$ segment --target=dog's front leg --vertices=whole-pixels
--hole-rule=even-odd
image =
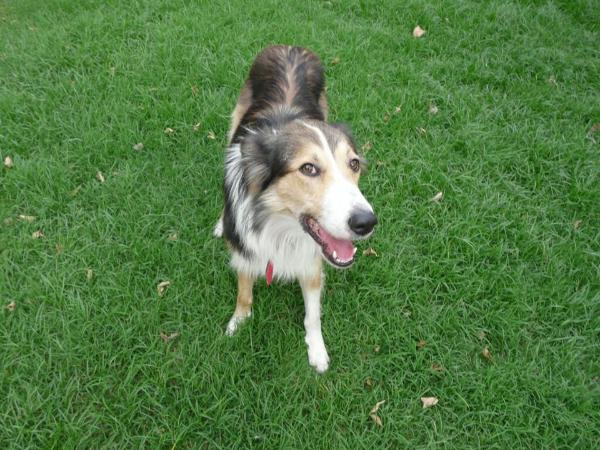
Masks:
[[[253,298],[252,297],[252,290],[254,282],[254,278],[242,272],[238,272],[238,291],[235,311],[228,324],[226,330],[227,335],[232,336],[237,330],[240,324],[250,317],[252,310],[251,310]]]
[[[320,268],[316,276],[308,278],[302,278],[299,280],[302,290],[305,306],[305,317],[304,322],[306,334],[305,341],[308,347],[308,356],[310,365],[315,368],[317,372],[322,373],[328,369],[329,359],[321,331],[321,296],[323,275]]]

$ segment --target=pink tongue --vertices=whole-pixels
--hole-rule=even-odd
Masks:
[[[354,254],[354,247],[352,241],[348,240],[344,240],[335,238],[322,228],[319,231],[319,235],[321,239],[327,248],[329,253],[333,253],[335,251],[338,259],[343,260],[349,260],[353,258]]]

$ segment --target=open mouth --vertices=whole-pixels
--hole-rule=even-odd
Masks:
[[[349,267],[354,261],[354,257],[356,250],[351,240],[347,240],[335,238],[324,229],[320,225],[313,217],[305,215],[301,217],[301,222],[305,231],[320,245],[323,254],[330,263],[335,266],[340,268]]]

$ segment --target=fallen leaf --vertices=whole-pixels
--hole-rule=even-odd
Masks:
[[[103,183],[105,182],[105,178],[102,172],[101,171],[97,171],[96,176],[96,178],[99,182]]]
[[[366,152],[372,149],[373,148],[373,144],[369,141],[368,140],[361,148],[361,150],[364,152]]]
[[[55,249],[57,254],[61,254],[64,250],[64,246],[62,244],[58,243],[55,245]]]
[[[22,215],[18,215],[18,219],[26,222],[31,223],[37,218],[34,216],[24,215],[20,214]]]
[[[178,240],[178,233],[176,232],[169,234],[167,238],[168,241],[174,241]]]
[[[207,135],[207,138],[212,140],[216,139],[216,136],[214,132],[213,131],[209,131]]]
[[[426,341],[421,339],[422,340],[419,340],[417,344],[417,348],[420,350],[424,348],[426,345]]]
[[[377,414],[378,411],[381,405],[385,403],[385,399],[381,401],[377,402],[370,412],[369,416],[375,423],[377,425],[380,427],[384,426],[383,425],[381,419]]]
[[[167,127],[166,129],[165,127],[164,133],[169,135],[175,133],[175,130],[173,128]]]
[[[144,149],[144,144],[142,142],[136,143],[138,144],[133,145],[133,150],[138,151],[140,151]]]
[[[412,33],[415,38],[419,38],[423,36],[426,32],[427,31],[421,28],[421,27],[417,25],[414,29]]]
[[[434,104],[432,104],[429,106],[428,113],[434,115],[438,113],[439,111],[438,107]]]
[[[341,61],[340,57],[338,56],[334,57],[331,61],[331,65],[336,65],[340,63]]]
[[[86,271],[86,277],[87,281],[91,281],[94,275],[93,270],[91,268],[87,268]]]
[[[431,368],[431,369],[435,371],[440,372],[444,370],[443,366],[437,363],[432,363]]]
[[[44,237],[44,234],[42,230],[38,230],[33,233],[32,234],[32,238],[35,239],[41,238]]]
[[[435,196],[430,199],[430,201],[434,202],[438,202],[442,200],[443,196],[443,192],[439,191]]]
[[[421,397],[421,400],[423,409],[431,407],[437,405],[439,400],[435,397]]]
[[[158,295],[162,297],[164,293],[168,287],[172,283],[169,281],[162,281],[157,285],[157,289]]]
[[[482,357],[489,361],[492,359],[492,356],[487,346],[485,346],[482,351],[481,353]]]
[[[201,123],[199,122],[193,125],[193,131],[195,132],[199,131],[199,130],[201,127]]]
[[[160,336],[163,341],[163,342],[167,343],[177,338],[181,334],[178,332],[174,332],[169,335],[167,335],[161,331],[160,334]]]
[[[4,163],[5,167],[10,168],[12,168],[14,164],[12,159],[10,156],[6,156],[4,159]]]
[[[377,252],[372,248],[369,248],[365,250],[364,249],[363,254],[365,256],[378,256]]]
[[[13,312],[16,308],[16,303],[13,301],[6,305],[5,306],[5,307],[8,311]]]
[[[582,223],[582,220],[575,220],[573,223],[573,228],[575,229],[579,229]]]

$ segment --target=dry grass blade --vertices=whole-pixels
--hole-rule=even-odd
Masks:
[[[573,227],[575,230],[579,229],[582,223],[582,220],[575,220],[573,223]]]
[[[439,400],[435,397],[421,397],[421,400],[423,409],[431,407],[437,405]]]
[[[144,144],[142,142],[136,143],[138,144],[133,145],[133,150],[138,151],[140,151],[144,149]]]
[[[426,346],[426,341],[421,339],[421,340],[418,341],[417,345],[417,349],[421,350],[422,349]]]
[[[430,199],[430,201],[434,202],[438,202],[442,200],[443,198],[443,192],[439,191],[435,196]]]
[[[168,241],[174,241],[178,240],[178,233],[176,232],[172,232],[174,233],[169,234],[167,238]]]
[[[381,419],[377,414],[381,406],[381,405],[385,403],[385,399],[381,401],[377,402],[374,407],[370,410],[369,416],[375,423],[377,425],[380,427],[384,426],[383,425]]]
[[[175,339],[180,336],[180,333],[178,332],[174,332],[169,335],[166,334],[161,331],[160,334],[160,336],[163,341],[163,342],[167,343]]]
[[[86,271],[86,277],[87,281],[91,281],[94,275],[93,270],[91,268],[87,268]]]
[[[25,215],[21,215],[23,214],[19,215],[18,214],[18,219],[25,222],[32,223],[36,218],[35,216]]]
[[[419,38],[426,34],[426,30],[422,29],[421,27],[417,25],[414,29],[412,33],[415,38]]]
[[[438,107],[434,104],[431,104],[429,107],[428,112],[429,114],[434,115],[438,113],[439,111]]]
[[[373,144],[369,141],[368,140],[361,148],[361,150],[364,152],[366,152],[372,149],[373,148]]]
[[[167,280],[161,282],[157,285],[157,289],[158,295],[162,297],[164,294],[167,288],[170,286],[171,282]]]
[[[14,164],[12,159],[10,156],[6,156],[4,159],[4,163],[5,167],[10,168],[12,168]]]
[[[13,312],[16,308],[16,303],[13,301],[12,300],[9,304],[5,305],[5,307],[8,311]]]
[[[365,250],[364,249],[363,254],[365,256],[378,256],[378,254],[373,248],[369,248]]]
[[[96,176],[96,178],[99,182],[104,183],[105,181],[105,177],[101,171],[97,171]]]
[[[168,135],[175,133],[175,130],[172,128],[168,127],[164,129],[164,133]]]
[[[213,131],[209,131],[207,135],[207,138],[213,140],[217,139],[216,138],[216,136],[214,132]]]
[[[44,237],[44,234],[42,230],[38,230],[31,234],[33,239],[38,239]]]
[[[334,57],[331,61],[331,65],[336,65],[340,63],[341,61],[340,57],[338,56]]]
[[[201,127],[201,123],[199,122],[193,125],[193,131],[195,132],[199,131],[199,130]]]
[[[431,369],[437,372],[441,372],[445,369],[444,368],[441,364],[436,363],[432,363],[431,365]]]

